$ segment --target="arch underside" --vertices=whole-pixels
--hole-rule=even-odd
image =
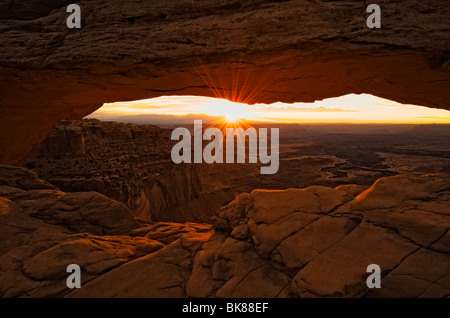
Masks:
[[[449,21],[450,11],[445,3],[433,0],[422,6],[415,1],[378,1],[382,9],[382,29],[368,30],[365,23],[365,1],[316,2],[298,1],[205,1],[197,2],[187,1],[110,1],[79,1],[83,16],[83,28],[70,30],[65,25],[65,3],[54,1],[27,1],[27,6],[19,6],[16,0],[0,6],[0,91],[0,164],[17,164],[42,140],[60,119],[79,119],[98,109],[106,102],[135,100],[168,95],[193,95],[219,97],[247,103],[307,102],[354,93],[368,93],[406,104],[414,104],[437,108],[450,109],[449,51],[450,47]]]

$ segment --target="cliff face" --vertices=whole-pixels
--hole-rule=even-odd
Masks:
[[[194,165],[173,165],[170,154],[173,143],[170,139],[170,131],[149,125],[139,125],[110,122],[103,122],[93,119],[78,121],[60,121],[52,132],[23,162],[24,166],[33,169],[41,176],[64,191],[95,191],[103,194],[124,204],[133,211],[136,216],[149,220],[172,220],[178,216],[177,220],[194,219],[193,213],[178,214],[177,208],[188,203],[199,196],[201,192],[201,185]]]
[[[251,103],[262,102],[306,102],[351,93],[369,93],[401,102],[449,109],[449,57],[450,41],[449,30],[450,8],[445,2],[434,0],[422,4],[412,0],[392,1],[375,1],[382,7],[382,29],[370,30],[366,27],[366,6],[373,1],[328,1],[214,0],[133,1],[77,1],[82,9],[82,28],[69,30],[66,26],[68,2],[31,0],[24,4],[20,0],[0,3],[0,88],[0,133],[2,137],[0,147],[0,163],[16,164],[51,131],[52,127],[61,119],[79,119],[100,107],[104,102],[132,100],[173,94],[215,96]]]
[[[380,179],[364,192],[357,186],[348,185],[332,188],[320,186],[274,191],[257,190],[239,195],[234,201],[217,212],[213,224],[148,222],[136,221],[127,207],[97,193],[64,193],[26,169],[0,166],[0,240],[5,243],[0,246],[0,297],[253,297],[447,297],[450,291],[450,216],[448,208],[450,201],[450,180],[448,175],[426,175],[422,176],[400,175]],[[74,263],[82,266],[82,289],[70,291],[66,286],[66,267]],[[382,272],[381,289],[368,289],[366,285],[368,264],[378,264]]]

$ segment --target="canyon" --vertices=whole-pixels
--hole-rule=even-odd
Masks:
[[[148,220],[185,222],[209,222],[212,215],[221,207],[231,202],[238,194],[259,189],[275,190],[320,185],[334,187],[345,184],[357,184],[362,188],[371,186],[378,178],[402,173],[419,174],[450,172],[449,125],[307,125],[285,124],[275,125],[280,130],[279,149],[279,172],[274,175],[260,175],[261,163],[229,163],[225,164],[189,163],[173,164],[170,153],[177,141],[171,140],[172,130],[146,124],[136,124],[113,122],[104,122],[94,119],[61,121],[37,148],[23,160],[21,165],[34,171],[41,177],[64,191],[71,192],[96,191],[126,205],[136,216]],[[255,130],[273,129],[270,124],[254,123]],[[195,131],[195,125],[184,125],[187,131]],[[246,155],[250,154],[247,146]]]
[[[147,220],[155,219],[161,221],[194,219],[196,214],[187,204],[195,199],[199,200],[202,192],[201,184],[198,178],[197,166],[186,164],[174,165],[169,154],[174,143],[170,138],[171,130],[149,125],[137,125],[98,121],[93,118],[81,121],[61,121],[52,132],[28,157],[25,167],[33,168],[47,180],[66,191],[97,191],[124,204],[133,211],[135,215]]]
[[[356,127],[315,125],[281,127],[280,171],[277,179],[262,180],[257,167],[247,163],[222,166],[198,164],[192,169],[194,184],[164,184],[168,193],[187,193],[195,189],[198,200],[184,196],[173,207],[161,200],[164,212],[150,206],[145,215],[131,203],[147,186],[139,179],[144,176],[147,181],[174,175],[174,164],[161,165],[171,152],[170,130],[150,125],[139,125],[86,119],[81,121],[61,121],[50,135],[22,163],[53,182],[47,181],[25,167],[0,166],[1,240],[7,242],[0,252],[0,296],[8,297],[283,297],[447,297],[450,291],[450,238],[449,233],[450,169],[446,126],[366,126]],[[82,288],[73,290],[65,287],[66,267],[74,262],[82,267]],[[382,289],[368,289],[366,266],[375,263],[382,269]],[[120,177],[111,179],[112,189],[104,179],[116,172]],[[376,161],[370,153],[381,151],[381,155]],[[359,152],[343,146],[350,142]],[[150,193],[147,200],[152,202],[154,193]],[[188,210],[199,214],[182,214]],[[128,199],[119,196],[128,192]],[[96,183],[88,178],[103,180]],[[305,187],[298,187],[303,180]]]
[[[370,30],[366,25],[366,7],[376,1],[256,0],[78,1],[82,14],[81,29],[68,29],[66,23],[69,1],[39,0],[0,2],[0,264],[0,298],[68,298],[191,297],[195,298],[428,297],[450,297],[450,139],[448,125],[396,126],[283,125],[280,129],[280,167],[276,175],[260,175],[260,164],[172,164],[170,130],[151,125],[105,122],[83,118],[109,102],[137,100],[167,95],[192,95],[218,97],[243,103],[310,102],[352,93],[368,93],[402,103],[450,110],[450,7],[443,1],[379,0],[383,28]],[[382,289],[369,289],[366,284],[368,264],[380,265]],[[81,289],[69,289],[66,284],[68,264],[81,266]]]

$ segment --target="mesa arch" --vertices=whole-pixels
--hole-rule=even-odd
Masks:
[[[76,2],[82,9],[82,28],[70,30],[66,27],[66,6],[74,1],[30,0],[25,3],[14,0],[0,3],[0,164],[18,164],[51,130],[60,119],[79,119],[99,108],[106,102],[133,100],[169,95],[188,95],[219,96],[249,102],[306,102],[353,93],[368,93],[403,103],[450,109],[449,72],[450,33],[449,29],[450,9],[443,1],[432,0],[423,5],[413,1],[375,1],[382,9],[382,29],[370,31],[366,26],[366,6],[374,1],[314,1],[228,0],[124,1],[85,0]]]

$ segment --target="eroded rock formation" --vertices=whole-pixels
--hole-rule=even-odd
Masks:
[[[448,209],[450,201],[450,183],[448,175],[438,174],[419,176],[404,175],[382,178],[362,193],[361,187],[349,185],[332,188],[320,186],[276,191],[257,190],[239,195],[233,202],[217,211],[212,227],[206,224],[149,222],[137,221],[126,207],[96,193],[63,193],[23,169],[1,166],[0,171],[0,238],[3,243],[0,249],[0,296],[7,297],[288,297],[446,297],[450,291],[450,215]],[[66,287],[66,266],[74,263],[82,266],[82,289],[70,290]],[[382,288],[369,290],[366,285],[368,264],[378,264],[382,270]],[[78,207],[85,195],[93,196],[102,203],[104,213],[96,213],[96,208]],[[82,228],[77,217],[61,219],[61,215],[79,215],[87,215]],[[120,214],[122,220],[129,220],[127,227],[115,217]],[[52,212],[40,213],[40,208],[45,206]],[[87,217],[91,214],[81,209],[92,211],[96,218]],[[118,235],[108,234],[112,228]],[[63,201],[68,195],[72,200]]]
[[[176,241],[183,235],[193,235],[198,232],[201,238],[211,232],[211,226],[200,224],[179,224],[171,223],[169,230],[166,223],[147,223],[141,219],[137,220],[129,209],[123,205],[96,192],[65,193],[41,180],[32,172],[22,168],[0,166],[0,239],[2,243],[0,249],[0,297],[32,297],[61,296],[67,293],[64,268],[73,263],[80,265],[83,269],[84,282],[88,282],[121,265],[148,255]]]
[[[182,164],[174,166],[170,154],[174,142],[170,138],[171,131],[150,125],[139,125],[110,122],[102,122],[92,118],[79,121],[61,121],[36,149],[26,158],[24,165],[37,171],[40,176],[64,191],[74,192],[97,191],[124,204],[133,211],[136,216],[146,219],[180,221],[201,219],[201,214],[181,207],[199,197],[202,189],[197,173],[198,167]]]
[[[305,102],[352,93],[369,93],[401,102],[450,109],[449,76],[449,57],[450,41],[449,30],[450,8],[445,2],[434,0],[423,3],[411,0],[393,1],[385,0],[375,1],[382,7],[382,29],[371,30],[366,27],[366,6],[373,1],[328,1],[214,0],[128,1],[77,1],[82,9],[82,28],[69,30],[66,25],[68,1],[53,1],[31,0],[26,2],[12,0],[0,3],[0,135],[0,163],[16,164],[42,140],[60,119],[79,119],[98,108],[105,102],[132,100],[173,94],[215,96],[251,103],[260,102]]]

